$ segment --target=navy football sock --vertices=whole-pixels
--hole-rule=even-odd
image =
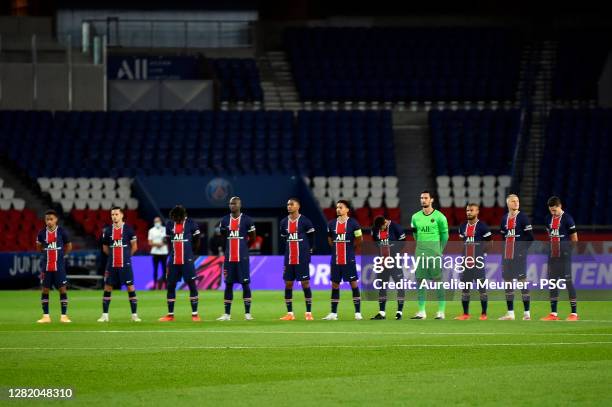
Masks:
[[[41,296],[41,302],[43,313],[44,314],[46,315],[49,314],[49,294],[42,293]]]
[[[231,312],[231,308],[233,297],[233,286],[230,284],[225,283],[227,284],[226,285],[224,293],[224,304],[225,314],[230,314]]]
[[[103,296],[103,313],[108,313],[111,300],[111,292],[109,291],[104,291]]]
[[[306,287],[308,288],[303,288],[304,295],[305,299],[306,307],[306,312],[311,312],[312,302],[312,292],[310,287]]]
[[[176,298],[176,283],[168,283],[167,290],[167,302],[168,312],[169,316],[174,314],[174,310]]]
[[[128,291],[130,306],[132,314],[136,314],[137,312],[137,302],[136,291]]]
[[[337,289],[332,288],[331,297],[331,312],[333,313],[337,313],[338,305],[340,297],[340,292],[339,288]]]
[[[198,313],[198,305],[199,301],[198,292],[196,284],[197,283],[193,280],[189,280],[188,284],[190,291],[190,300],[192,312],[193,316],[194,315]]]
[[[251,311],[251,292],[250,285],[248,284],[242,284],[243,292],[243,298],[245,310],[245,314],[249,314]]]
[[[288,312],[293,312],[292,301],[292,295],[293,291],[292,288],[285,288],[285,292],[284,295],[287,311]]]
[[[67,293],[60,293],[61,315],[66,315],[67,313],[68,302]]]
[[[360,291],[359,287],[354,287],[356,288],[352,288],[353,301],[356,314],[357,313],[359,313],[361,304]]]

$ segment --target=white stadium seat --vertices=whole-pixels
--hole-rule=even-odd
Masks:
[[[493,187],[483,187],[482,193],[483,191],[483,197],[495,197],[496,193],[496,189]]]
[[[59,202],[62,198],[62,192],[61,190],[57,190],[53,189],[49,191],[52,201],[57,202]]]
[[[113,206],[116,206],[120,208],[126,208],[127,204],[127,202],[126,200],[118,199],[114,199],[113,202]]]
[[[498,176],[498,182],[499,186],[504,187],[510,187],[511,183],[511,177],[507,175],[501,175],[503,176]]]
[[[94,199],[90,200],[87,203],[88,208],[92,210],[99,210],[101,207],[101,201],[99,200],[92,200]]]
[[[63,178],[53,177],[55,178],[51,178],[51,188],[54,189],[63,189],[64,187],[64,182]]]
[[[478,175],[471,175],[467,177],[468,187],[480,187],[480,186],[482,182],[482,177]]]
[[[480,205],[482,201],[482,198],[479,196],[470,196],[468,195],[467,199],[467,203],[474,203]]]
[[[507,192],[507,188],[502,186],[498,186],[496,189],[496,195],[505,199],[506,197]]]
[[[369,206],[373,208],[380,208],[382,205],[382,198],[370,197],[368,200]]]
[[[478,198],[481,194],[481,188],[479,187],[468,187],[467,192],[468,196],[478,196]]]
[[[384,178],[379,176],[372,176],[374,177],[370,177],[370,183],[371,187],[376,188],[382,188],[384,180]]]
[[[91,190],[87,192],[89,192],[91,199],[98,200],[102,200],[103,196],[103,192],[100,190]]]
[[[355,184],[355,177],[349,176],[345,176],[341,178],[343,188],[349,187],[350,188],[354,188]]]
[[[440,198],[445,197],[450,197],[452,191],[450,187],[438,187],[437,191]]]
[[[0,179],[0,188],[2,188],[4,183],[4,181],[1,177]]]
[[[495,176],[489,175],[487,176],[483,176],[482,178],[484,187],[492,188],[496,186],[497,179]]]
[[[13,201],[9,200],[0,199],[0,210],[8,210],[10,209],[12,205],[12,202]]]
[[[62,199],[61,202],[60,201],[64,213],[68,213],[73,209],[74,205],[74,200]]]
[[[452,184],[455,187],[464,187],[465,185],[465,176],[459,175],[457,175],[452,177],[451,176]]]
[[[73,189],[64,189],[63,191],[63,195],[64,199],[74,200],[76,197],[76,191]]]
[[[385,199],[385,203],[388,208],[395,208],[399,207],[399,198],[395,197],[386,197]]]
[[[88,181],[90,181],[90,189],[94,190],[98,190],[102,189],[103,185],[102,179],[98,178],[92,178]]]
[[[113,206],[112,201],[106,200],[102,200],[100,204],[100,208],[104,210],[110,210],[112,207]]]
[[[75,209],[82,210],[86,209],[87,207],[87,202],[86,200],[78,199],[76,200],[75,201]]]
[[[453,197],[465,197],[466,195],[467,189],[466,191],[465,187],[455,186],[452,188],[453,192]]]
[[[102,191],[103,195],[103,198],[106,200],[112,200],[116,199],[117,195],[117,194],[116,190],[112,189],[106,189]]]
[[[0,190],[0,197],[2,197],[4,199],[9,199],[7,200],[13,199],[15,195],[15,191],[11,188],[3,188],[1,189]]]
[[[12,199],[12,207],[16,210],[23,210],[25,207],[25,200],[20,198],[16,198]]]
[[[353,197],[351,202],[353,206],[353,207],[358,208],[364,207],[365,205],[366,198],[364,197]]]
[[[90,191],[87,189],[77,189],[76,192],[77,199],[85,200],[89,199],[90,195]],[[100,198],[97,199],[101,199],[101,196]]]
[[[502,195],[498,195],[496,199],[497,203],[497,206],[501,207],[505,207],[506,205],[506,197]]]
[[[77,178],[77,183],[78,189],[89,189],[91,184],[90,179],[81,177],[82,178]]]
[[[117,196],[122,199],[129,199],[131,196],[131,191],[129,188],[121,187],[118,189],[117,190]]]
[[[443,176],[437,176],[436,179],[436,183],[438,187],[438,188],[443,187],[445,188],[450,187],[450,177],[448,176]]]
[[[51,186],[51,182],[49,178],[40,177],[42,178],[38,178],[37,181],[39,186],[42,191],[47,191],[49,190]]]
[[[484,196],[482,202],[483,202],[483,206],[487,208],[490,208],[495,206],[496,201],[495,197]]]
[[[341,195],[346,199],[351,199],[354,195],[355,197],[355,189],[350,187],[346,187],[348,188],[342,188],[341,191]]]
[[[369,188],[367,187],[358,187],[356,191],[356,196],[366,198],[369,196]]]
[[[138,200],[134,198],[130,198],[127,202],[127,208],[130,210],[134,210],[138,209],[138,204],[139,206]]]
[[[370,183],[369,177],[363,176],[358,176],[360,177],[356,177],[356,182],[357,188],[367,188],[369,185],[369,181]]]
[[[395,176],[385,176],[384,179],[384,183],[385,187],[393,187],[393,188],[397,187],[398,183],[398,178]]]
[[[103,185],[103,189],[108,190],[114,190],[116,187],[116,180],[112,178],[104,178],[102,179]]]
[[[397,197],[399,192],[397,187],[385,187],[384,191],[385,197]]]
[[[455,207],[465,207],[467,204],[467,198],[465,197],[457,197],[457,196],[453,198],[453,203]]]
[[[132,183],[132,179],[131,178],[123,177],[117,179],[117,184],[119,188],[130,188]]]
[[[65,178],[64,180],[65,188],[71,190],[72,190],[76,189],[77,185],[77,182],[75,178]]]
[[[451,197],[440,197],[440,203],[441,207],[446,208],[451,207],[453,204],[453,198]]]
[[[375,198],[382,198],[384,190],[381,188],[371,187],[370,190],[370,195]]]
[[[324,188],[326,187],[327,181],[326,177],[318,176],[317,176],[313,178],[313,184],[315,188],[319,187]]]
[[[341,182],[341,178],[336,176],[331,176],[333,177],[328,177],[327,181],[328,183],[328,189],[339,189],[340,187]]]

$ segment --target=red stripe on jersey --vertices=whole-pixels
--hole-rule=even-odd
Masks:
[[[557,217],[553,216],[550,227],[551,231],[550,235],[551,245],[551,257],[560,257],[560,242],[559,231],[561,220],[561,216]]]
[[[173,254],[174,252],[173,261],[173,265],[184,265],[184,244],[183,240],[184,228],[184,222],[182,223],[175,223],[174,228],[174,236],[177,240],[173,242]]]
[[[346,265],[347,263],[346,246],[346,242],[336,242],[336,265]],[[341,223],[337,221],[336,224],[336,239],[337,241],[340,234],[344,236],[343,240],[347,239],[346,238],[347,226],[347,222]]]
[[[57,267],[58,251],[55,247],[57,247],[57,227],[55,231],[51,232],[47,230],[46,235],[47,239],[47,244],[51,244],[54,243],[53,248],[47,248],[47,258],[46,271],[52,272],[57,271]]]
[[[123,261],[123,249],[124,251],[123,244],[123,226],[119,228],[112,227],[112,239],[113,243],[112,254],[113,257],[112,262],[112,267],[119,268],[124,266]],[[118,246],[114,246],[117,241],[119,241]]]
[[[240,262],[240,240],[238,239],[239,235],[240,225],[241,216],[234,218],[230,216],[230,223],[229,227],[230,233],[229,259],[230,262]]]
[[[299,264],[299,242],[295,240],[291,240],[293,241],[289,241],[289,265],[295,265]],[[288,224],[288,231],[290,238],[293,233],[297,237],[298,230],[298,226],[299,218],[294,221],[289,219]]]
[[[385,242],[385,244],[381,246],[381,256],[388,257],[391,255],[390,252],[390,248],[388,245],[389,233],[388,229],[383,231],[381,230],[379,233],[379,238],[381,242]]]
[[[514,259],[515,239],[516,217],[512,217],[508,216],[506,224],[506,229],[510,235],[506,237],[504,258],[509,259]]]
[[[465,266],[469,268],[474,267],[475,249],[475,245],[474,240],[476,228],[476,224],[472,225],[471,226],[468,222],[465,233],[466,238],[473,238],[468,240],[466,247],[466,258],[465,262],[466,262]]]

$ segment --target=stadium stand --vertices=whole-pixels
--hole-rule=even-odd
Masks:
[[[220,99],[223,102],[263,102],[263,92],[261,86],[260,78],[255,59],[223,58],[212,60],[212,65],[216,75],[221,84]]]
[[[417,29],[413,28],[379,28],[300,28],[288,29],[285,33],[284,44],[288,53],[296,86],[303,101],[379,101],[383,102],[414,101],[515,101],[520,69],[521,43],[511,31],[491,28],[468,29],[464,28]]]
[[[520,127],[520,111],[516,109],[500,110],[432,110],[429,114],[429,119],[434,156],[437,191],[440,204],[451,225],[455,225],[465,218],[465,205],[470,201],[492,209],[482,212],[481,216],[486,222],[497,221],[503,212],[507,190],[510,186],[513,155]]]
[[[612,202],[612,189],[610,189],[610,157],[612,153],[612,144],[609,139],[612,132],[612,109],[555,109],[551,111],[546,131],[546,140],[539,178],[535,218],[536,222],[543,222],[547,213],[545,202],[552,195],[561,196],[564,205],[572,214],[576,222],[583,225],[590,224],[599,225],[612,224],[612,213],[610,209]]]

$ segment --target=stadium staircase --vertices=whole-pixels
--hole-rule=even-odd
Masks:
[[[522,166],[522,177],[520,189],[522,207],[527,213],[532,214],[534,209],[540,165],[543,155],[543,150],[545,139],[546,124],[551,107],[551,93],[554,69],[556,61],[557,43],[553,41],[543,41],[535,44],[533,56],[537,71],[535,79],[533,96],[531,100],[532,116],[531,125],[529,130],[530,136],[529,142]]]
[[[262,87],[264,94],[264,102],[266,109],[299,110],[302,106],[295,86],[287,57],[285,51],[268,51],[259,59],[258,64],[261,73],[262,83]]]

